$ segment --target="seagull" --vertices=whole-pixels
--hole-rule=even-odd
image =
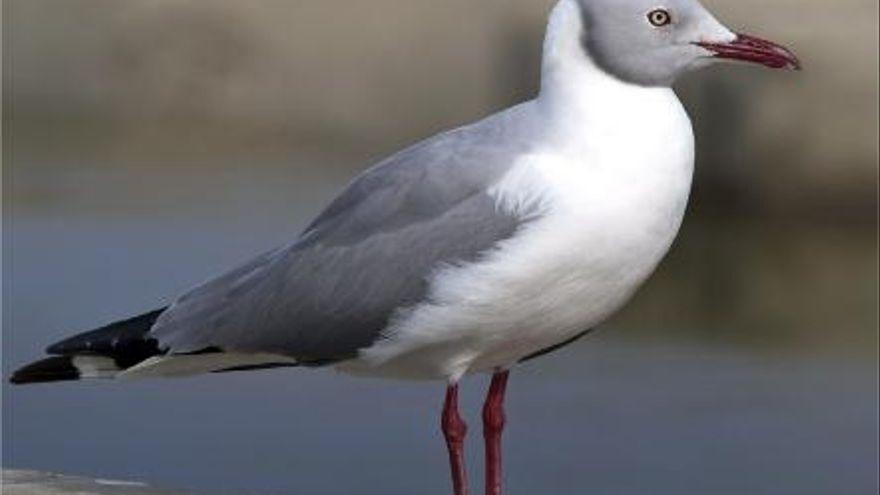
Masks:
[[[463,448],[467,427],[458,410],[458,384],[464,375],[487,372],[492,378],[482,412],[485,444],[485,494],[502,494],[501,436],[505,423],[504,401],[510,368],[577,340],[624,306],[669,251],[683,220],[691,186],[694,161],[694,139],[690,119],[671,86],[682,75],[722,60],[754,63],[777,69],[800,69],[795,54],[778,44],[729,30],[695,0],[560,0],[551,12],[544,45],[540,89],[536,97],[472,124],[444,132],[391,155],[360,174],[288,245],[269,251],[181,295],[170,306],[68,338],[47,348],[49,357],[21,368],[9,379],[16,384],[97,378],[172,377],[282,367],[331,367],[358,375],[414,380],[441,380],[447,385],[440,423],[447,444],[454,494],[469,493]]]

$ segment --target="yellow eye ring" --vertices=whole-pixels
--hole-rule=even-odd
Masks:
[[[671,24],[672,20],[672,16],[667,10],[663,9],[656,9],[650,12],[649,12],[647,16],[649,21],[653,26],[658,27],[662,27]]]

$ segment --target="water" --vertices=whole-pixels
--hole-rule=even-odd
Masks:
[[[840,229],[780,231],[775,227],[710,222],[691,219],[671,259],[626,313],[602,331],[558,353],[515,370],[510,386],[506,460],[508,494],[799,494],[868,494],[877,492],[876,268],[874,238]],[[216,494],[449,494],[444,447],[437,428],[443,385],[357,379],[326,370],[279,370],[168,381],[75,383],[3,388],[3,466],[145,481],[153,485]],[[77,181],[68,182],[70,202],[42,208],[17,207],[5,232],[3,372],[38,356],[42,346],[70,333],[165,304],[170,296],[219,271],[290,238],[340,180],[259,177],[231,172],[163,191],[171,199],[145,212],[118,210],[126,193],[110,199],[77,192]],[[487,379],[475,376],[464,381],[464,412],[472,427],[467,446],[474,487],[480,481],[482,452],[477,415]],[[180,212],[177,206],[194,200],[198,205]]]

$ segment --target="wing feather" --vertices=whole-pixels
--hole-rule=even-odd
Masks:
[[[472,262],[515,233],[525,219],[500,210],[487,190],[511,167],[516,155],[509,136],[498,132],[499,126],[476,125],[439,135],[392,156],[355,179],[305,231],[295,243],[263,255],[187,293],[160,316],[151,332],[170,353],[190,353],[214,347],[230,352],[273,353],[294,357],[302,363],[319,363],[350,358],[377,339],[394,313],[426,298],[432,273],[443,265]]]

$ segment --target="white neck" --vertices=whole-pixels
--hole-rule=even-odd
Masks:
[[[594,113],[597,106],[605,106],[610,101],[629,100],[645,98],[668,97],[672,92],[670,88],[647,87],[625,82],[610,74],[598,66],[585,50],[582,41],[584,34],[583,18],[577,0],[560,0],[551,13],[544,44],[540,93],[538,99],[539,104],[551,110],[562,111],[568,114],[590,109]]]

